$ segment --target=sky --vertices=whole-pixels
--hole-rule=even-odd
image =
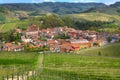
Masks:
[[[0,3],[3,3],[1,4],[6,3],[35,3],[48,2],[72,2],[76,3],[81,2],[81,3],[94,2],[103,3],[108,4],[112,4],[116,2],[120,1],[120,0],[0,0]]]

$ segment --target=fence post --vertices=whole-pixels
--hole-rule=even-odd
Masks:
[[[17,72],[17,80],[19,80],[19,74]]]
[[[14,79],[14,75],[12,73],[12,80]]]
[[[88,74],[88,80],[90,80],[90,76]]]
[[[29,79],[29,70],[27,73],[27,80]]]
[[[34,75],[34,71],[32,71],[32,77]]]
[[[24,75],[22,73],[22,80],[24,80]]]
[[[9,76],[7,74],[7,80],[9,80]]]
[[[2,80],[4,80],[4,76],[2,76]]]

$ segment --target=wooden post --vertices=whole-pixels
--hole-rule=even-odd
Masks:
[[[32,77],[34,75],[34,71],[32,71]]]
[[[9,76],[7,74],[7,80],[9,80]]]
[[[19,74],[17,72],[17,80],[19,80]]]
[[[2,76],[2,80],[4,80],[4,76]]]
[[[29,79],[29,70],[27,73],[27,80]]]
[[[22,80],[24,80],[24,75],[22,73]]]
[[[12,80],[14,79],[14,75],[12,73]]]

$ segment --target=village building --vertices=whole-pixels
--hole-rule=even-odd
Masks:
[[[99,33],[95,31],[88,30],[84,31],[80,30],[77,30],[73,28],[64,27],[60,27],[50,28],[39,30],[39,27],[37,25],[33,24],[29,26],[28,26],[26,31],[22,31],[21,29],[17,29],[16,27],[15,32],[16,33],[21,33],[22,35],[21,34],[21,39],[22,43],[21,44],[25,46],[28,45],[29,45],[30,48],[38,48],[38,49],[43,46],[45,46],[49,47],[49,50],[53,52],[80,52],[78,51],[85,48],[89,48],[94,46],[94,44],[98,44],[99,46],[103,45],[107,43],[106,41],[106,37],[109,36],[111,36],[106,33]],[[3,46],[2,50],[5,51],[20,51],[24,50],[24,47],[20,45],[16,45],[12,43],[5,43]],[[64,33],[65,35],[70,37],[70,39],[57,39],[56,37],[60,35],[63,35]],[[117,33],[114,37],[116,40],[116,35],[118,38],[118,36],[120,37],[119,33],[118,35]]]
[[[74,44],[78,44],[82,50],[82,48],[87,48],[92,47],[92,43],[86,39],[81,39],[83,40],[77,39],[73,39],[69,41],[71,42],[69,43]]]
[[[5,43],[3,46],[2,50],[5,51],[23,51],[24,49],[24,47],[20,45],[16,45],[12,43]]]
[[[32,38],[38,38],[39,32],[39,27],[37,25],[33,24],[29,26],[28,27],[26,31],[26,36]]]

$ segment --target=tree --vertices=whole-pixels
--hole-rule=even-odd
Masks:
[[[55,39],[70,39],[70,36],[63,34],[56,36]]]
[[[5,15],[0,15],[0,23],[5,23],[7,20]]]
[[[16,41],[17,42],[21,40],[21,34],[18,33],[16,34],[15,35],[13,30],[3,33],[0,33],[0,39],[1,41],[10,42]]]
[[[14,36],[15,41],[20,42],[21,40],[21,34],[20,33],[16,33]]]
[[[98,55],[101,56],[101,52],[99,50]]]
[[[107,41],[110,43],[112,41],[112,37],[110,35],[108,38],[107,36]]]
[[[50,27],[48,28],[59,27],[64,26],[64,21],[63,23],[62,19],[55,15],[49,15],[51,16],[46,16],[43,20],[43,24],[41,25],[45,28],[47,28]]]
[[[75,22],[72,18],[68,17],[62,17],[63,22],[64,20],[65,25],[69,27],[72,27],[77,28],[75,26]]]

